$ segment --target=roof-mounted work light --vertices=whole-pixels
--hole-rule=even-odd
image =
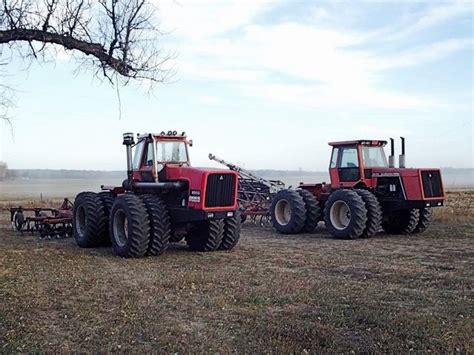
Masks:
[[[133,145],[135,143],[134,138],[134,137],[133,133],[128,132],[123,134],[123,144],[126,145]]]

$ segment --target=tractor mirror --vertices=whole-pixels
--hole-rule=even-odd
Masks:
[[[189,146],[191,146],[192,148],[193,144],[193,140],[189,140],[188,142]]]

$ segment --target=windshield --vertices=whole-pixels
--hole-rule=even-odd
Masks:
[[[362,149],[364,164],[366,168],[384,167],[388,167],[388,165],[385,154],[383,148],[384,147],[371,147],[363,146]]]
[[[188,162],[186,147],[185,143],[181,141],[159,141],[155,144],[157,144],[157,151],[156,160],[159,162],[176,162],[183,163]]]

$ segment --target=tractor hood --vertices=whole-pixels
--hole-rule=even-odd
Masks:
[[[205,168],[174,165],[170,164],[166,166],[166,180],[189,180],[191,179],[200,180],[210,174],[232,174],[237,175],[237,173],[229,170],[223,169]]]
[[[187,182],[189,195],[188,207],[196,209],[211,211],[227,210],[231,209],[233,210],[237,209],[237,201],[238,175],[235,171],[223,169],[201,168],[173,165],[166,165],[166,181],[183,181]]]
[[[432,199],[444,199],[445,197],[442,179],[440,169],[420,168],[372,168],[365,171],[366,178],[371,178],[374,180],[371,185],[374,186],[380,185],[381,181],[394,181],[394,179],[399,181],[404,192],[406,200],[413,200],[424,201]]]

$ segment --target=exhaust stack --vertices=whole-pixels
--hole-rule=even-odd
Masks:
[[[395,168],[395,154],[394,139],[390,137],[391,151],[389,158],[389,168]]]
[[[401,139],[401,153],[399,156],[399,168],[404,168],[406,167],[405,154],[405,139],[404,137],[400,137]]]
[[[133,175],[132,154],[132,145],[135,145],[133,133],[124,133],[123,136],[123,143],[126,147],[127,167],[127,173],[128,185],[131,186]]]

